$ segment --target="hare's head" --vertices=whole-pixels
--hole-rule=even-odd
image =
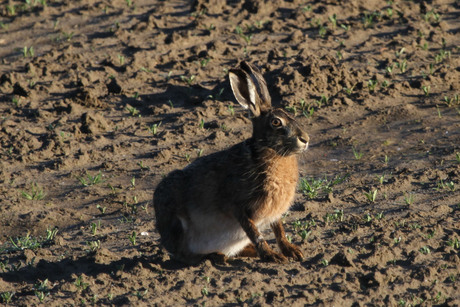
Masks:
[[[281,108],[272,108],[270,95],[269,95],[266,83],[260,72],[253,66],[243,61],[240,64],[240,68],[229,70],[229,76],[232,90],[237,100],[244,108],[249,109],[253,116],[253,138],[258,146],[271,148],[279,154],[285,156],[299,153],[307,149],[309,140],[309,136],[301,127],[296,120]]]

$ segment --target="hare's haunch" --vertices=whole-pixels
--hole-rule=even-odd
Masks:
[[[252,113],[253,131],[252,137],[228,149],[198,159],[184,169],[171,172],[157,187],[154,194],[154,203],[157,228],[161,236],[161,243],[176,259],[186,262],[194,262],[209,254],[219,253],[229,256],[257,256],[266,261],[284,262],[289,257],[299,261],[304,257],[298,247],[288,242],[280,218],[292,204],[298,179],[297,155],[308,148],[309,136],[292,117],[282,109],[273,109],[265,80],[257,69],[248,63],[242,61],[239,68],[230,70],[229,75],[232,90],[238,102]],[[276,238],[281,253],[274,252],[268,245],[260,231],[270,225]]]

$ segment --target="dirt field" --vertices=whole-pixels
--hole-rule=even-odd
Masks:
[[[133,1],[7,0],[0,3],[0,302],[21,306],[45,304],[52,306],[87,305],[250,305],[399,306],[460,305],[460,1],[350,1],[261,0]],[[153,191],[160,180],[173,169],[182,168],[200,156],[226,148],[252,135],[248,116],[232,97],[227,72],[243,59],[260,66],[276,105],[290,110],[309,132],[312,147],[300,157],[301,183],[292,209],[284,218],[288,238],[300,246],[306,256],[303,262],[272,264],[249,258],[233,258],[226,265],[208,260],[188,268],[172,260],[158,244],[152,201]],[[274,236],[268,231],[269,243],[275,248]]]

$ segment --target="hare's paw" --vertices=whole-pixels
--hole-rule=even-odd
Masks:
[[[282,263],[286,263],[288,260],[286,257],[281,254],[277,253],[270,249],[266,250],[265,250],[262,252],[260,254],[261,259],[266,262]]]
[[[287,242],[283,242],[283,244],[280,244],[280,248],[284,256],[291,258],[292,258],[297,261],[302,261],[304,257],[303,254],[298,246],[295,245],[286,241]]]

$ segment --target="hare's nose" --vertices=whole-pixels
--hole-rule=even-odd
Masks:
[[[302,150],[307,150],[309,142],[309,138],[308,135],[304,134],[305,135],[298,136],[298,142]]]

